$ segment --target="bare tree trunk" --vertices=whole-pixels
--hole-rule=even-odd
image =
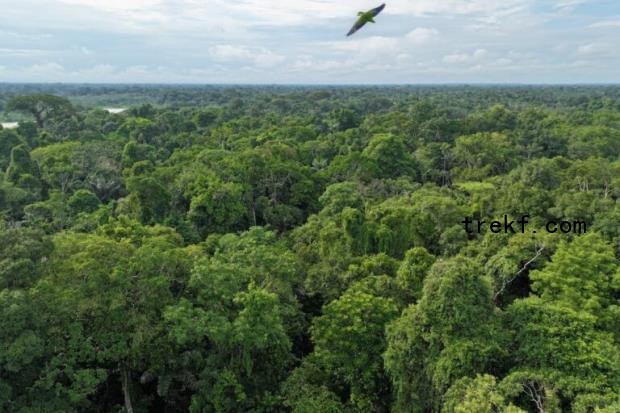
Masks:
[[[44,126],[43,111],[38,111],[36,110],[32,112],[35,118],[38,128],[42,129]]]
[[[546,246],[542,245],[536,250],[535,256],[526,262],[523,266],[511,279],[503,281],[501,287],[494,295],[494,301],[497,302],[499,297],[504,291],[510,283],[511,283],[529,267],[533,262],[537,260],[542,253]]]
[[[122,387],[125,407],[126,413],[134,413],[131,398],[130,387],[131,381],[130,372],[128,368],[122,365],[120,370],[122,383]]]
[[[544,404],[544,387],[541,385],[533,381],[529,381],[522,386],[525,392],[535,404],[536,408],[539,413],[545,413]]]

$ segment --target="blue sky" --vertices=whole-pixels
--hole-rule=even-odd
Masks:
[[[365,0],[0,0],[0,81],[6,82],[179,83],[414,83],[620,83],[620,0],[386,0],[387,6],[374,25],[368,25],[348,39],[344,36],[354,21],[357,11],[377,6],[381,1]]]

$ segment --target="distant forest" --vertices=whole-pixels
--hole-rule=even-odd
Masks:
[[[620,403],[620,86],[249,86],[0,84],[0,121],[19,122],[19,127],[0,128],[0,413],[241,413],[362,413],[619,413]],[[528,216],[526,229],[490,231],[489,222],[515,220]],[[584,231],[549,231],[549,222],[583,223]],[[481,233],[465,231],[464,218],[487,223]]]

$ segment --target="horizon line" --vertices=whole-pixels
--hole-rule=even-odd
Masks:
[[[135,86],[247,86],[251,87],[262,86],[299,87],[323,87],[327,86],[348,87],[409,87],[413,86],[417,87],[422,86],[620,86],[620,81],[616,82],[564,82],[558,83],[536,82],[463,82],[423,83],[254,83],[232,82],[210,83],[188,82],[73,82],[51,81],[28,82],[12,81],[0,81],[0,86],[5,85],[30,85],[51,86],[55,85],[80,86],[126,86],[130,85]]]

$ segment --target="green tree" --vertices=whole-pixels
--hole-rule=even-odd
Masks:
[[[187,279],[188,263],[186,252],[180,249],[181,238],[169,229],[162,227],[143,227],[133,221],[121,220],[106,225],[95,234],[60,233],[54,237],[55,253],[51,256],[46,276],[39,281],[36,292],[41,311],[45,316],[46,340],[50,350],[44,369],[33,390],[39,392],[33,402],[49,400],[64,403],[63,411],[88,410],[97,404],[97,389],[105,383],[116,386],[126,411],[130,412],[148,407],[148,398],[141,398],[137,382],[142,373],[165,371],[169,358],[169,346],[162,317],[164,308],[173,303],[174,285]]]
[[[37,163],[31,159],[29,151],[25,145],[19,145],[11,149],[10,161],[5,173],[5,180],[14,184],[18,187],[27,191],[34,200],[42,196],[41,192],[43,188],[40,179],[40,171]]]
[[[76,214],[82,212],[92,212],[100,206],[101,202],[93,192],[85,189],[82,189],[77,191],[67,200],[67,204],[73,214]]]
[[[511,404],[508,404],[500,389],[494,376],[486,374],[484,375],[477,375],[475,378],[467,377],[462,378],[455,382],[446,393],[444,403],[441,409],[442,413],[468,413],[472,412],[487,413],[525,413],[525,411],[518,408]]]
[[[453,259],[436,261],[425,280],[421,298],[418,303],[408,307],[399,318],[388,327],[388,346],[384,356],[386,368],[392,380],[395,392],[394,411],[421,412],[430,409],[439,409],[444,394],[455,381],[464,376],[470,376],[500,367],[505,356],[506,336],[499,324],[499,320],[492,302],[490,287],[480,275],[482,270],[471,260],[459,256]]]
[[[539,411],[560,411],[558,404],[562,401],[569,405],[578,394],[595,393],[603,394],[617,392],[619,380],[618,346],[611,333],[597,329],[596,318],[586,312],[577,311],[560,303],[547,302],[537,297],[529,297],[514,302],[508,309],[509,326],[515,333],[511,355],[513,367],[502,384],[506,389],[506,393],[514,397],[526,396],[528,408],[534,407]]]
[[[435,261],[435,257],[422,247],[415,247],[406,252],[403,260],[400,265],[397,275],[397,281],[399,285],[405,292],[411,301],[418,300],[422,294],[423,282],[429,270]]]
[[[453,155],[457,169],[454,174],[465,180],[478,180],[491,175],[501,174],[509,171],[515,165],[516,159],[516,154],[512,144],[505,135],[498,133],[479,133],[472,135],[462,136],[456,139]]]
[[[393,300],[375,296],[361,291],[349,291],[324,307],[322,315],[314,320],[311,330],[314,345],[313,362],[325,370],[337,387],[343,386],[349,390],[344,392],[349,395],[346,402],[355,409],[362,411],[387,411],[390,391],[389,381],[384,373],[382,355],[386,345],[384,333],[386,324],[397,316],[398,308]]]
[[[170,205],[170,195],[165,187],[154,177],[148,175],[131,176],[126,181],[129,197],[127,200],[127,205],[130,210],[142,223],[151,224],[163,221],[169,211]]]
[[[612,247],[605,242],[595,232],[574,239],[571,243],[562,242],[549,262],[541,270],[533,271],[530,275],[533,291],[539,294],[543,301],[557,303],[583,313],[590,313],[596,316],[604,318],[611,304],[618,305],[613,298],[619,290],[615,282],[619,266]]]
[[[199,386],[192,398],[190,411],[234,412],[242,410],[266,408],[270,394],[275,394],[292,361],[291,338],[299,333],[300,323],[296,298],[293,293],[293,287],[297,282],[298,265],[295,258],[273,234],[261,228],[254,228],[240,235],[227,234],[214,240],[214,254],[199,260],[193,268],[186,296],[166,309],[165,317],[170,335],[177,352],[198,352],[195,357],[175,364],[177,374],[184,370],[197,376]]]
[[[208,186],[204,191],[192,198],[188,215],[188,219],[198,228],[199,232],[204,236],[211,233],[224,233],[229,232],[235,229],[241,229],[247,214],[243,200],[243,189],[241,185],[233,183],[225,183],[215,179],[209,182]]]
[[[401,176],[405,176],[416,177],[416,167],[413,159],[407,150],[402,139],[392,134],[378,134],[373,136],[361,155],[372,163],[376,171],[375,176],[378,178],[395,178]]]
[[[6,104],[7,111],[19,111],[33,116],[36,121],[39,128],[44,128],[50,120],[61,118],[74,114],[75,110],[70,101],[62,97],[43,93],[39,93],[28,95],[19,95],[11,97]]]

